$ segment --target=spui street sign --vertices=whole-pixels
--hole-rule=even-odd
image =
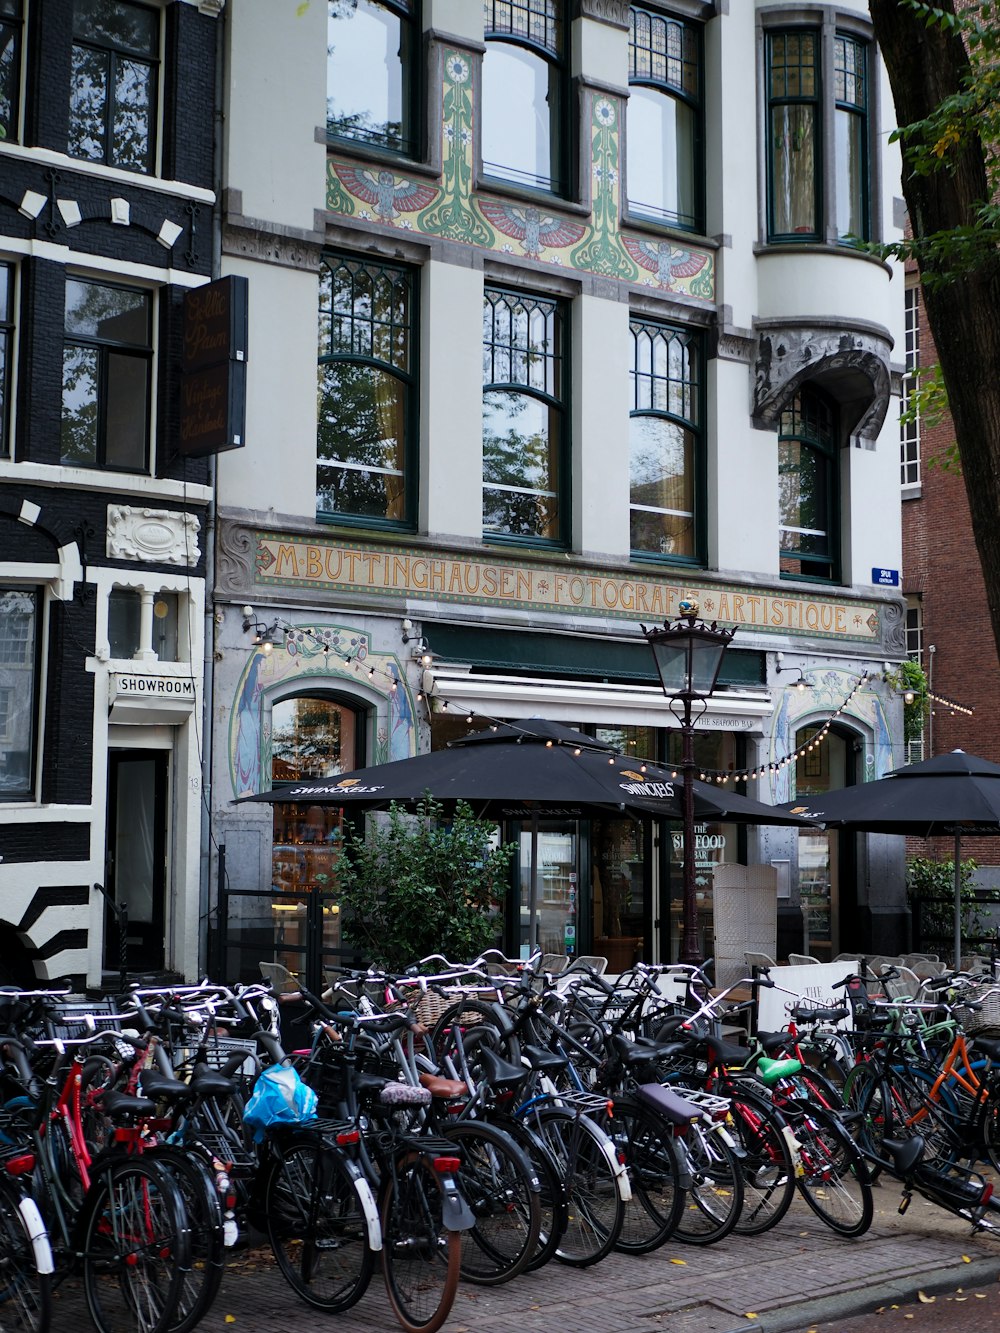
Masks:
[[[882,568],[872,568],[872,583],[877,586],[881,586],[898,587],[900,583],[900,574],[898,570]]]

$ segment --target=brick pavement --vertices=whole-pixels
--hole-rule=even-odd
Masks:
[[[780,1226],[758,1238],[732,1237],[714,1246],[698,1247],[669,1243],[655,1255],[636,1257],[614,1255],[596,1267],[580,1270],[554,1264],[495,1289],[462,1285],[445,1333],[536,1333],[585,1328],[591,1333],[730,1333],[742,1327],[764,1333],[804,1333],[820,1319],[842,1317],[927,1292],[979,1285],[1000,1279],[1000,1241],[970,1236],[968,1227],[917,1198],[904,1218],[897,1216],[898,1188],[885,1184],[876,1188],[876,1223],[866,1237],[847,1241],[832,1234],[798,1199]],[[234,1254],[215,1307],[199,1327],[206,1333],[315,1333],[336,1327],[338,1333],[391,1333],[397,1327],[377,1273],[367,1294],[354,1310],[331,1318],[297,1300],[278,1274],[265,1250]],[[77,1284],[69,1281],[59,1291],[53,1333],[76,1333],[88,1323]]]

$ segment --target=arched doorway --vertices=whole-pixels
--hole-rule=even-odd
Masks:
[[[798,865],[800,900],[803,912],[803,952],[825,961],[857,943],[856,836],[846,831],[801,829],[798,835]],[[851,732],[832,728],[824,740],[808,748],[821,727],[816,724],[806,724],[795,732],[795,750],[801,753],[795,764],[796,798],[819,795],[853,784],[857,778],[857,758],[858,738]]]
[[[338,961],[342,946],[336,888],[336,867],[342,844],[344,816],[341,808],[327,805],[278,804],[273,808],[272,873],[272,909],[276,959],[293,972],[304,976],[318,965],[316,956],[308,966],[309,953],[332,962]],[[297,694],[273,701],[271,708],[271,777],[273,790],[312,778],[332,777],[351,771],[364,763],[364,714],[355,706],[328,694]]]

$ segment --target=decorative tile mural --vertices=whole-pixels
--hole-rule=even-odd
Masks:
[[[327,210],[397,230],[415,232],[576,271],[609,277],[709,304],[715,299],[715,266],[712,252],[620,228],[620,154],[621,106],[618,98],[604,94],[592,94],[590,128],[592,207],[589,221],[541,204],[520,203],[473,190],[474,95],[473,86],[474,63],[466,52],[445,51],[441,93],[442,171],[439,185],[378,165],[367,166],[330,155],[327,170]]]
[[[343,690],[345,683],[356,684],[360,681],[384,697],[378,711],[371,765],[410,757],[416,753],[417,739],[414,702],[401,665],[394,654],[372,652],[368,634],[341,626],[312,623],[286,632],[283,644],[276,644],[271,653],[253,649],[234,691],[230,711],[228,755],[233,796],[245,796],[271,788],[270,710],[263,705],[277,689],[283,697],[291,684],[313,690]]]

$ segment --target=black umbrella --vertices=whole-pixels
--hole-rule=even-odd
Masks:
[[[956,750],[894,771],[880,779],[785,803],[775,808],[810,818],[825,825],[851,828],[858,831],[928,837],[953,835],[955,872],[954,934],[955,966],[961,958],[961,890],[960,845],[962,836],[1000,836],[1000,765]]]
[[[539,818],[581,819],[596,813],[629,813],[678,820],[682,817],[683,778],[672,769],[620,754],[609,745],[557,723],[532,719],[513,725],[505,724],[461,738],[442,750],[353,771],[345,775],[310,780],[239,799],[243,801],[330,804],[350,810],[383,808],[392,803],[413,807],[428,793],[448,807],[463,799],[483,818],[530,820],[529,940],[534,945],[537,927],[537,843]],[[810,821],[705,783],[695,782],[695,818],[710,821],[809,826]]]

